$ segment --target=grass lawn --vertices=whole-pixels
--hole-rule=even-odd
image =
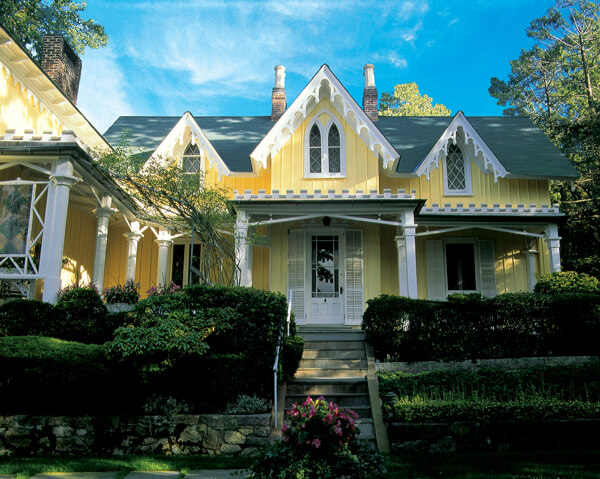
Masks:
[[[448,455],[418,455],[414,454],[392,455],[386,457],[388,472],[376,479],[400,478],[405,479],[553,479],[600,479],[600,450],[554,451],[452,454]],[[126,456],[89,458],[0,458],[0,474],[17,474],[17,479],[24,479],[36,473],[47,472],[120,471],[119,479],[132,470],[157,471],[174,470],[183,472],[200,469],[225,469],[248,468],[254,460],[247,458],[203,457]]]
[[[18,479],[23,479],[35,474],[45,472],[63,472],[118,471],[122,472],[116,479],[124,478],[127,473],[135,470],[142,471],[186,471],[204,469],[225,469],[248,468],[253,462],[252,458],[234,458],[218,456],[107,456],[105,457],[67,457],[63,458],[53,457],[29,458],[0,458],[0,474],[16,474]]]
[[[447,455],[420,455],[414,454],[392,455],[386,458],[388,473],[379,478],[384,479],[398,478],[409,479],[446,479],[450,478],[473,479],[594,479],[600,478],[600,450],[578,450],[574,451],[551,451],[488,453],[459,453]]]

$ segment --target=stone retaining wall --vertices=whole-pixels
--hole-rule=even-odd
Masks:
[[[410,362],[377,362],[376,366],[377,372],[402,372],[410,374],[415,374],[428,371],[443,370],[477,370],[483,368],[517,369],[530,367],[545,366],[579,364],[590,362],[599,362],[599,356],[557,356],[555,357],[530,357],[516,358],[486,359],[444,362],[436,361]]]
[[[77,455],[101,453],[106,454],[156,454],[255,455],[269,443],[270,427],[270,414],[254,415],[203,415],[116,417],[77,417],[19,416],[0,416],[0,456],[13,455]]]

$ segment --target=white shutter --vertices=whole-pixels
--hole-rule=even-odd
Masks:
[[[445,272],[443,242],[442,240],[427,240],[426,245],[427,281],[428,285],[428,300],[445,300],[447,296],[445,285]]]
[[[295,315],[295,320],[301,324],[305,323],[305,235],[304,231],[288,231],[288,256],[287,289],[292,292],[292,309]]]
[[[345,280],[346,320],[346,324],[361,324],[364,305],[363,254],[362,230],[347,230],[346,235]]]
[[[480,266],[480,270],[481,286],[480,291],[483,296],[491,297],[497,295],[495,257],[493,241],[489,240],[479,240]]]

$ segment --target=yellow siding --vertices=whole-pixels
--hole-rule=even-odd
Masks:
[[[253,260],[252,283],[253,288],[269,290],[270,285],[270,248],[257,246],[254,246],[253,251]]]
[[[92,281],[94,257],[94,249],[96,233],[96,219],[92,212],[88,213],[74,206],[70,205],[68,211],[64,245],[63,252],[64,264],[61,273],[61,287],[77,283],[80,284],[88,284]]]
[[[331,189],[339,193],[343,189],[347,189],[351,192],[361,189],[367,191],[372,189],[377,190],[379,185],[378,160],[367,147],[363,141],[345,121],[328,99],[322,99],[318,105],[297,129],[271,161],[271,187],[280,191],[293,190],[297,192],[303,189],[311,193],[316,189],[326,192]],[[324,109],[335,115],[342,125],[345,140],[346,176],[342,178],[312,178],[308,179],[304,177],[304,147],[306,128],[316,114],[320,113]]]
[[[492,174],[484,174],[473,160],[471,163],[471,170],[473,190],[473,196],[444,196],[444,181],[442,164],[431,172],[429,181],[424,174],[418,178],[391,178],[383,173],[380,180],[380,192],[384,189],[391,189],[395,193],[397,189],[404,189],[408,192],[416,189],[416,198],[426,199],[426,206],[431,207],[434,202],[442,206],[449,203],[453,206],[461,202],[466,208],[471,202],[478,206],[483,203],[487,203],[491,207],[494,203],[503,204],[535,204],[539,207],[543,204],[550,204],[549,184],[547,180],[505,179],[500,177],[496,183]]]
[[[41,134],[45,131],[49,130],[53,130],[55,134],[60,134],[62,129],[61,125],[57,121],[53,121],[51,115],[47,114],[47,111],[40,108],[40,104],[35,105],[32,97],[28,98],[25,90],[21,91],[21,86],[18,82],[15,86],[12,74],[6,79],[6,70],[2,67],[0,71],[0,135],[4,135],[7,129],[15,129],[17,134],[22,134],[26,130],[33,130],[35,134]]]
[[[106,260],[104,279],[104,287],[110,287],[119,284],[124,284],[125,280],[125,275],[127,252],[127,239],[122,235],[129,231],[126,225],[110,225],[108,234]]]
[[[388,294],[397,295],[399,291],[398,276],[397,250],[395,240],[396,232],[396,228],[391,226],[382,226],[380,234],[380,253],[381,275],[381,294]]]

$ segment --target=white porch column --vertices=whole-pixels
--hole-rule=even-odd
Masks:
[[[548,246],[549,252],[550,266],[551,272],[556,272],[561,270],[560,249],[560,238],[558,234],[558,229],[556,224],[550,224],[546,226],[545,231],[546,241]]]
[[[397,248],[398,262],[399,288],[400,295],[414,298],[418,298],[416,259],[416,244],[415,240],[416,226],[414,223],[414,214],[412,210],[408,210],[403,213],[401,220],[403,226],[399,228],[399,233],[395,238]]]
[[[528,291],[533,291],[536,283],[535,272],[536,274],[536,265],[535,267],[536,256],[538,253],[538,251],[534,249],[529,249],[521,251],[525,257],[526,261],[526,265],[528,286]]]
[[[159,230],[158,237],[155,241],[158,245],[159,249],[158,256],[157,281],[157,285],[165,286],[166,282],[168,263],[169,250],[173,243],[172,237],[167,230]]]
[[[52,168],[51,180],[48,188],[46,209],[44,222],[45,226],[41,250],[41,273],[44,278],[43,294],[42,299],[46,302],[55,303],[60,289],[60,277],[68,208],[70,189],[78,180],[73,174],[73,164],[67,159],[60,159]]]
[[[404,296],[406,297],[409,295],[408,290],[408,282],[406,254],[406,238],[402,235],[396,235],[395,240],[397,249],[398,271],[399,292],[400,296]],[[403,234],[402,230],[399,232]]]
[[[252,267],[253,255],[252,246],[248,241],[248,222],[247,213],[243,210],[239,209],[237,212],[234,235],[235,235],[235,249],[237,269],[237,274],[236,283],[241,286],[252,287]]]
[[[109,196],[103,196],[101,199],[101,206],[93,211],[97,217],[97,226],[95,248],[94,254],[93,283],[100,293],[102,293],[105,268],[106,254],[108,235],[110,217],[117,211],[111,207],[112,198]]]
[[[140,230],[140,226],[139,222],[135,221],[130,224],[131,231],[122,235],[127,239],[127,252],[126,265],[125,280],[127,281],[131,280],[135,281],[135,275],[137,256],[138,242],[143,236]]]

